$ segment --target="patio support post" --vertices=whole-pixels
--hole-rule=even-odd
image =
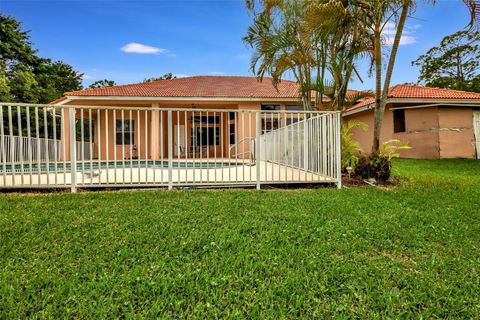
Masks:
[[[335,118],[335,122],[336,124],[335,128],[336,146],[335,151],[336,149],[336,166],[337,184],[337,188],[341,189],[342,187],[341,165],[341,146],[340,137],[341,119],[340,112],[338,112],[334,114]]]
[[[261,187],[260,182],[260,144],[261,124],[261,113],[262,112],[259,111],[255,112],[256,118],[256,125],[255,146],[255,154],[256,174],[256,190],[260,190]]]
[[[172,147],[173,141],[173,133],[172,116],[172,112],[170,109],[168,112],[168,117],[167,121],[168,125],[168,141],[167,145],[168,149],[168,188],[170,191],[173,187],[173,180],[172,182],[173,176],[173,145]]]
[[[159,139],[164,136],[160,136],[160,126],[161,128],[160,119],[160,112],[158,109],[160,104],[156,103],[151,103],[151,107],[156,109],[151,111],[151,118],[150,120],[151,124],[150,126],[151,130],[150,137],[151,137],[150,141],[150,145],[151,159],[154,160],[158,160],[160,155],[159,148],[160,143]]]
[[[70,158],[71,164],[71,192],[74,193],[77,191],[77,186],[76,173],[77,169],[76,154],[76,135],[75,112],[75,108],[70,106],[69,111],[69,127],[70,131],[69,138]]]

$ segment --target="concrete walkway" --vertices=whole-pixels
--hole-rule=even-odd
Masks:
[[[170,173],[173,186],[205,186],[256,185],[257,165],[233,165],[216,168],[173,168],[169,174],[169,168],[161,167],[140,167],[135,163],[126,162],[125,167],[107,168],[93,170],[77,171],[76,178],[77,187],[127,186],[168,186]],[[316,183],[334,183],[336,179],[322,175],[265,161],[260,161],[260,183],[265,184]],[[27,172],[22,175],[18,172],[14,175],[0,173],[0,188],[45,187],[71,187],[71,171],[64,172],[60,170],[56,172],[44,173]]]

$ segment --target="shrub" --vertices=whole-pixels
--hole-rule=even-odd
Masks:
[[[360,158],[355,168],[354,175],[363,179],[368,179],[373,178],[378,181],[385,182],[390,178],[391,174],[391,160],[387,157],[376,155],[369,156],[364,156]]]
[[[357,141],[353,140],[352,136],[353,136],[352,130],[357,127],[365,131],[369,128],[365,123],[359,121],[351,120],[342,126],[341,131],[341,161],[342,169],[349,167],[354,169],[357,164],[359,157],[363,152],[363,150],[360,145]]]
[[[398,149],[399,150],[411,149],[410,145],[409,147],[408,142],[401,142],[400,140],[396,139],[392,139],[383,143],[380,147],[380,156],[386,157],[390,160],[393,158],[397,158],[401,155],[398,153]]]
[[[359,158],[354,171],[355,176],[365,179],[373,178],[378,181],[385,182],[391,177],[392,162],[392,158],[398,158],[400,155],[397,150],[406,149],[411,149],[408,143],[395,139],[384,142],[381,146],[379,155],[362,156],[364,157]]]

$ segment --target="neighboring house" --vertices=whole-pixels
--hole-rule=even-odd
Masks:
[[[412,149],[401,151],[401,157],[438,159],[443,158],[480,158],[480,93],[476,93],[437,88],[433,88],[411,85],[397,85],[391,88],[390,87],[381,135],[381,142],[393,139],[408,141]],[[369,127],[367,132],[355,128],[353,139],[359,141],[366,152],[370,152],[373,138],[374,110],[374,98],[368,98],[343,112],[344,120],[357,120],[366,123]]]
[[[286,116],[283,110],[303,110],[299,97],[299,86],[294,82],[285,80],[280,82],[277,88],[273,86],[270,78],[265,78],[261,83],[256,77],[224,76],[195,76],[183,78],[84,90],[65,93],[65,96],[51,103],[59,105],[103,106],[157,108],[176,108],[192,110],[276,110],[281,111],[274,116],[262,116],[261,123],[262,130],[272,130],[299,120],[302,114]],[[237,149],[247,150],[251,149],[250,140],[255,134],[254,114],[208,112],[198,113],[189,112],[172,113],[172,134],[175,141],[174,156],[182,156],[194,157],[199,152],[208,153],[202,156],[228,155],[232,145],[236,144]],[[117,111],[114,117],[113,110],[101,109],[94,109],[91,115],[84,111],[85,122],[91,116],[93,120],[94,144],[101,143],[101,154],[94,156],[103,159],[111,159],[116,155],[122,154],[121,131],[125,138],[123,150],[129,155],[132,144],[139,148],[141,159],[155,159],[164,158],[167,153],[168,124],[166,112],[158,111],[129,112],[126,107],[126,112]],[[148,136],[141,136],[136,132],[138,127],[142,133],[148,131]],[[65,122],[65,136],[69,131],[68,122]],[[106,148],[108,136],[108,155]],[[247,156],[245,152],[238,157]],[[76,118],[81,118],[77,111]],[[207,150],[198,151],[200,147]]]

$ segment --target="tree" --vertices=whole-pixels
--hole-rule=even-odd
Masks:
[[[0,101],[11,102],[48,103],[62,96],[64,92],[82,89],[81,82],[82,74],[74,70],[73,67],[60,61],[53,62],[49,59],[37,56],[37,51],[33,49],[30,40],[29,31],[22,31],[20,22],[11,17],[0,14]],[[24,136],[27,132],[27,120],[26,109],[22,108],[18,116],[16,107],[12,107],[13,117],[21,120]],[[39,115],[46,123],[49,137],[52,138],[54,113],[48,112],[44,115]],[[3,113],[2,117],[5,130],[7,134],[9,129],[7,108],[3,108]],[[18,122],[13,121],[12,134],[18,135]],[[35,133],[35,121],[30,121],[30,128],[34,137]],[[39,132],[40,137],[45,137],[45,126],[42,125]],[[30,119],[35,119],[35,113],[34,108],[30,108]],[[60,121],[56,121],[58,133]]]
[[[276,87],[284,75],[291,73],[300,87],[299,95],[305,109],[309,111],[312,107],[312,91],[316,91],[315,104],[318,108],[327,89],[325,85],[327,73],[332,76],[334,85],[332,105],[339,111],[343,108],[349,81],[356,72],[355,65],[356,59],[364,52],[362,30],[357,28],[355,15],[346,1],[317,1],[307,0],[299,1],[277,0],[250,1],[246,0],[247,6],[254,16],[254,20],[243,40],[255,50],[251,63],[251,68],[254,74],[261,79],[267,74],[273,77],[273,83]],[[260,6],[260,10],[255,9]]]
[[[82,74],[73,69],[73,67],[61,61],[52,62],[50,59],[42,59],[42,62],[34,70],[36,80],[40,89],[40,95],[38,99],[38,103],[48,103],[62,96],[66,92],[80,90],[82,89]]]
[[[272,77],[275,88],[286,73],[292,73],[294,78],[300,85],[299,95],[305,110],[310,110],[312,106],[311,90],[313,77],[311,72],[316,69],[315,50],[312,39],[314,35],[302,27],[302,19],[306,12],[305,1],[265,0],[258,4],[253,1],[246,1],[247,6],[254,16],[254,21],[248,29],[247,34],[244,38],[245,43],[255,49],[251,62],[251,71],[262,80],[266,73]],[[261,7],[260,11],[256,11],[257,5]]]
[[[9,87],[7,78],[5,74],[0,72],[0,101],[6,102],[10,101],[10,87]]]
[[[27,101],[31,103],[39,103],[39,97],[40,89],[37,81],[34,74],[29,70],[17,70],[9,75],[9,80],[8,82],[11,100],[15,102],[20,102]]]
[[[38,59],[36,55],[37,51],[33,49],[30,40],[29,31],[21,31],[21,23],[13,18],[0,13],[0,72],[5,72],[13,64],[35,65]]]
[[[413,5],[413,0],[376,0],[372,1],[364,0],[358,0],[357,5],[361,13],[358,17],[363,23],[365,29],[370,31],[371,46],[372,48],[371,54],[372,58],[371,67],[375,72],[375,98],[374,121],[374,126],[372,150],[372,154],[377,155],[380,149],[380,136],[389,88],[397,53],[407,16]],[[384,53],[382,49],[387,44],[384,39],[382,34],[384,29],[394,18],[397,18],[396,31],[389,58],[382,89],[382,69]]]
[[[144,79],[142,82],[146,83],[147,82],[152,82],[162,80],[167,80],[176,79],[177,77],[171,73],[166,73],[162,76],[158,77],[153,77]]]
[[[19,102],[42,103],[48,103],[62,96],[64,92],[78,90],[82,89],[81,80],[83,75],[73,69],[73,67],[60,61],[53,62],[49,59],[47,59],[37,56],[37,51],[33,49],[30,40],[29,31],[22,31],[20,22],[11,17],[0,15],[0,100],[4,101]]]
[[[115,81],[106,79],[102,79],[104,80],[98,80],[92,83],[89,87],[90,88],[102,88],[114,86],[116,85]]]
[[[463,30],[444,37],[438,46],[433,47],[413,62],[412,65],[420,67],[420,75],[418,79],[418,83],[431,87],[437,87],[478,92],[480,92],[480,31],[468,32]]]
[[[324,95],[329,98],[329,104],[332,109],[342,111],[353,103],[366,96],[370,96],[370,93],[360,92],[356,94],[347,94],[349,84],[355,77],[362,81],[357,69],[356,65],[358,58],[366,56],[370,50],[368,33],[364,30],[363,26],[357,16],[359,15],[358,8],[347,1],[330,1],[326,2],[318,1],[311,1],[307,11],[306,19],[308,28],[315,30],[320,34],[320,42],[316,45],[321,47],[320,51],[323,55],[322,59],[316,58],[321,64],[321,69],[317,70],[317,80],[313,88],[320,96]],[[325,80],[325,70],[332,77],[332,81]]]

